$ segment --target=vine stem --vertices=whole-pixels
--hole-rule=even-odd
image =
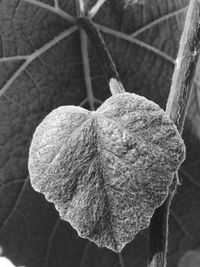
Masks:
[[[180,134],[182,133],[185,119],[189,103],[189,98],[192,88],[192,84],[199,55],[200,47],[200,0],[190,0],[187,13],[177,58],[174,71],[169,95],[166,108],[166,112],[172,120],[175,123]],[[173,182],[169,189],[169,194],[166,200],[160,207],[156,209],[150,223],[149,246],[149,263],[151,267],[166,267],[167,263],[166,254],[167,254],[168,238],[168,229],[169,211],[172,200],[177,187],[178,175],[176,172]]]

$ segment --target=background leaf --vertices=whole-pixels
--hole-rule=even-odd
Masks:
[[[193,250],[186,252],[180,260],[178,266],[179,267],[191,267],[189,266],[198,267],[200,264],[200,254],[198,250],[194,250],[192,251]]]
[[[89,42],[89,55],[90,73],[86,73],[82,63],[82,51],[87,47],[87,43],[81,46],[80,34],[73,25],[73,18],[76,14],[75,0],[58,0],[60,9],[56,9],[54,5],[57,1],[49,0],[38,1],[32,0],[0,0],[0,149],[0,244],[3,248],[5,254],[16,264],[28,267],[79,266],[126,266],[145,266],[145,259],[147,244],[146,231],[139,234],[134,241],[127,245],[120,256],[106,249],[98,249],[94,244],[79,238],[74,230],[65,222],[59,220],[58,215],[53,206],[31,188],[28,177],[27,162],[28,150],[33,133],[36,127],[46,114],[58,106],[71,104],[76,105],[81,105],[87,108],[98,105],[110,95],[104,74]],[[175,59],[186,12],[188,0],[144,0],[144,4],[129,0],[107,0],[102,6],[93,19],[102,33],[115,62],[123,83],[127,91],[143,95],[159,104],[164,108],[166,103]],[[179,258],[188,250],[196,247],[200,230],[198,224],[198,191],[197,183],[199,171],[198,165],[199,151],[198,129],[196,123],[199,119],[198,105],[197,98],[193,96],[184,135],[187,146],[187,160],[183,168],[189,176],[181,175],[184,184],[180,187],[173,203],[170,230],[169,267],[177,266]],[[93,6],[96,1],[89,1],[89,7]],[[85,78],[92,83],[85,85]],[[185,216],[189,210],[192,217]],[[189,232],[193,239],[187,238]],[[197,120],[193,121],[195,113]]]

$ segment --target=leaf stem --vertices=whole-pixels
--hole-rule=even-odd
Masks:
[[[166,112],[176,125],[180,133],[182,133],[185,119],[189,103],[189,98],[192,88],[192,84],[195,72],[197,60],[198,60],[200,48],[200,4],[199,0],[191,0],[188,9],[179,49],[174,72],[173,74],[171,87],[166,108]],[[151,266],[158,267],[165,267],[167,263],[166,257],[167,251],[168,226],[169,212],[170,205],[177,187],[178,174],[176,174],[169,190],[169,194],[166,200],[160,207],[156,209],[154,215],[151,220],[150,227],[149,254],[149,262],[151,262]]]
[[[116,67],[112,58],[110,54],[100,33],[92,22],[91,20],[86,17],[79,17],[77,20],[77,25],[81,27],[84,30],[91,42],[104,69],[109,83],[109,85],[114,83],[111,82],[111,79],[115,80],[115,85],[118,83],[118,86],[115,86],[110,90],[112,94],[124,92],[124,89],[121,83]],[[116,92],[115,88],[116,89],[118,90]],[[121,90],[118,89],[122,88],[121,89]]]
[[[122,255],[123,254],[118,254],[118,256],[120,267],[125,267],[124,261]]]
[[[93,90],[92,88],[91,75],[89,61],[87,37],[84,31],[81,28],[80,32],[81,46],[82,56],[83,66],[85,81],[87,94],[90,107],[91,110],[95,110],[94,99]]]

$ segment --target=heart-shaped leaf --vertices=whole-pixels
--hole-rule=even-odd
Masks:
[[[54,203],[62,219],[69,221],[78,232],[80,236],[88,238],[100,246],[105,246],[119,253],[126,243],[130,242],[139,231],[147,227],[155,209],[164,201],[168,194],[168,187],[173,179],[173,175],[183,161],[185,154],[184,144],[174,124],[158,105],[138,95],[127,93],[122,93],[111,97],[102,104],[96,112],[90,112],[80,107],[70,106],[59,107],[50,113],[37,128],[30,147],[29,162],[29,170],[31,182],[35,190],[44,194],[46,199]]]

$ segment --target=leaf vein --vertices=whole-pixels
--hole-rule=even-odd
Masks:
[[[0,229],[0,232],[2,232],[5,228],[10,219],[15,211],[16,211],[17,207],[19,204],[23,195],[25,188],[29,179],[29,177],[25,179],[20,191],[15,203],[13,207],[7,217],[4,221]]]
[[[0,31],[0,35],[1,47],[1,51],[0,51],[2,54],[3,57],[5,53],[4,50],[4,41],[2,33]]]
[[[137,36],[143,32],[160,23],[164,21],[169,19],[170,18],[187,11],[188,6],[189,5],[185,6],[184,7],[172,12],[165,15],[159,18],[148,24],[136,31],[132,34],[131,35],[132,37],[136,37]]]
[[[132,36],[125,33],[120,32],[118,31],[96,23],[95,24],[97,28],[105,33],[109,34],[116,37],[116,38],[120,38],[124,40],[128,41],[141,47],[149,51],[173,64],[175,64],[175,60],[170,56],[156,48],[142,41],[132,37]]]
[[[58,228],[59,223],[60,221],[59,217],[58,217],[54,226],[52,230],[51,234],[49,238],[47,249],[44,262],[44,267],[47,267],[49,262],[49,258],[50,254],[53,241],[53,239]]]
[[[88,13],[88,17],[91,19],[96,15],[101,7],[105,2],[107,0],[98,0],[97,2],[91,9]]]
[[[7,187],[17,183],[21,183],[24,182],[24,179],[18,179],[16,180],[9,181],[5,183],[4,182],[1,186],[0,184],[0,190],[1,190]]]
[[[86,242],[86,244],[81,258],[80,267],[84,267],[87,254],[91,243],[88,239]]]
[[[15,212],[16,210],[16,212],[21,218],[24,222],[26,229],[27,237],[30,241],[31,239],[30,233],[28,229],[29,229],[28,226],[28,224],[26,218],[18,208],[16,208]]]
[[[5,94],[2,96],[9,102],[19,107],[20,108],[22,108],[22,105],[21,105],[15,101],[11,98],[9,97]]]
[[[26,60],[27,58],[27,56],[25,55],[18,55],[16,56],[4,57],[0,58],[0,63],[3,62],[15,61],[20,60]]]
[[[1,89],[0,92],[0,97],[3,95],[12,84],[28,66],[34,60],[47,51],[52,47],[71,34],[75,31],[76,31],[78,27],[77,26],[73,26],[61,33],[43,46],[39,49],[28,56],[26,56],[26,60],[14,73],[10,78],[4,85]]]
[[[184,170],[183,170],[182,166],[179,170],[190,182],[199,188],[200,188],[200,183],[199,183],[190,175]]]
[[[21,0],[23,1],[39,7],[47,10],[58,15],[63,18],[69,21],[69,22],[74,24],[75,22],[75,18],[71,15],[64,11],[60,9],[58,5],[57,6],[58,2],[56,0],[55,2],[55,6],[53,6],[53,7],[49,5],[36,0]]]
[[[54,0],[54,7],[57,11],[59,9],[59,5],[58,0]]]
[[[189,240],[194,240],[194,238],[192,236],[187,230],[179,218],[173,210],[170,210],[170,213],[180,228],[185,235]]]

